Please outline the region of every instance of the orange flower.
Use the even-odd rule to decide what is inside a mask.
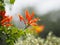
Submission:
[[[33,26],[37,26],[37,23],[36,22],[40,19],[36,18],[32,20],[28,23]]]
[[[36,18],[32,20],[28,23],[32,24],[30,23],[36,23],[39,19],[40,18]]]
[[[29,25],[33,26],[37,26],[37,24],[36,23],[32,23]]]
[[[24,20],[24,17],[21,15],[19,15],[20,21],[24,21],[25,24],[27,24],[26,28],[27,27],[31,26],[30,25],[34,27],[34,30],[37,32],[35,33],[39,33],[43,31],[44,29],[44,25],[38,26],[38,24],[36,22],[41,19],[37,18],[33,18],[34,16],[34,12],[32,12],[31,16],[28,11],[27,9],[25,12],[25,13],[27,21]]]
[[[12,18],[12,16],[10,17],[8,17],[2,20],[1,23],[2,24],[6,22],[11,22]]]
[[[27,18],[28,22],[31,20],[31,17],[28,11],[29,10],[26,10],[25,14],[26,16],[26,20]]]
[[[4,26],[4,25],[8,26],[8,25],[12,26],[12,24],[8,24],[11,22],[12,18],[12,15],[11,17],[7,17],[1,21],[1,25]]]
[[[34,13],[33,11],[31,16],[29,13],[27,9],[25,12],[26,18],[28,21],[29,23],[31,21],[34,15]]]
[[[24,21],[23,15],[22,17],[20,14],[18,16],[20,17],[20,21]]]
[[[37,25],[36,22],[40,19],[38,18],[33,19],[34,15],[34,12],[32,12],[31,16],[28,11],[27,9],[25,12],[25,13],[27,21],[24,20],[23,16],[19,15],[20,21],[24,21],[24,23],[29,25],[36,26]]]
[[[0,11],[0,22],[2,26],[6,25],[7,26],[12,26],[12,24],[10,24],[10,23],[12,19],[12,15],[11,17],[7,16],[5,16],[6,11],[5,13],[5,11]]]
[[[38,33],[39,33],[43,31],[45,27],[43,26],[45,25],[39,25],[41,26],[36,25],[38,26],[33,26],[33,30],[35,30],[37,34]]]
[[[34,15],[34,12],[32,12],[31,16],[33,19]]]
[[[23,16],[19,15],[18,15],[20,19],[20,21],[24,21],[25,25],[26,23],[24,19]]]
[[[44,25],[40,25],[42,26],[39,26],[35,29],[37,33],[39,33],[43,31],[44,29]]]

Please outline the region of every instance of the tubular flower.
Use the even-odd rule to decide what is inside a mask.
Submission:
[[[39,33],[43,31],[44,29],[44,25],[39,25],[41,26],[35,26],[33,27],[37,34],[38,33]]]
[[[31,16],[28,11],[27,9],[25,12],[26,18],[28,21],[29,23],[31,21],[34,16],[34,12],[33,11]]]
[[[4,27],[4,25],[8,26],[12,26],[12,24],[8,24],[11,22],[12,18],[12,15],[11,17],[7,17],[1,21],[1,25],[3,25]]]
[[[12,15],[11,17],[7,17],[1,21],[2,24],[6,22],[11,22],[12,18]]]
[[[36,23],[32,23],[29,25],[33,26],[37,26],[37,24]]]
[[[26,23],[27,25],[25,29],[30,26],[30,25],[34,27],[34,30],[37,32],[35,33],[39,33],[43,31],[44,29],[44,25],[38,26],[38,24],[36,22],[41,19],[37,18],[34,18],[34,12],[31,13],[33,14],[29,14],[28,9],[27,11],[26,9],[25,14],[27,20],[26,21],[22,15],[19,15],[19,17],[20,21],[24,21],[25,25]]]
[[[7,16],[5,16],[6,11],[5,13],[5,11],[0,11],[0,25],[4,26],[4,25],[8,26],[12,26],[12,24],[10,24],[10,23],[12,19],[12,15],[11,17]]]
[[[26,24],[26,20],[25,22],[24,17],[19,14],[18,17],[19,15],[20,21],[24,21],[25,25]]]
[[[20,21],[24,21],[24,23],[29,25],[36,26],[38,24],[36,22],[40,19],[38,18],[34,18],[33,20],[34,14],[34,12],[32,12],[31,16],[28,11],[27,9],[25,12],[25,13],[27,21],[25,21],[22,15],[19,15]]]

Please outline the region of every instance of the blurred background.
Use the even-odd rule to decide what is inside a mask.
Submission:
[[[14,4],[10,4],[9,1],[10,0],[5,0],[5,5],[6,3],[5,7],[6,13],[7,11],[6,15],[10,15],[11,16],[12,14],[13,18],[13,24],[17,25],[16,26],[16,27],[21,28],[23,29],[25,26],[24,22],[20,22],[18,16],[18,14],[22,14],[21,15],[25,16],[25,11],[27,8],[30,13],[33,11],[35,12],[35,17],[40,17],[41,21],[36,22],[40,25],[42,24],[45,25],[45,28],[43,32],[41,33],[40,34],[41,37],[46,37],[47,34],[51,31],[53,31],[54,35],[58,36],[59,38],[60,36],[60,0],[15,0]]]

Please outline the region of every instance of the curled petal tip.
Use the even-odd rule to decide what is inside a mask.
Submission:
[[[32,23],[29,25],[33,26],[37,26],[37,23]]]

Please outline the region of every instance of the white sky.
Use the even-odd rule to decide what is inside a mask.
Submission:
[[[22,8],[29,6],[34,7],[36,11],[37,14],[44,14],[49,12],[53,10],[59,10],[60,8],[60,0],[16,0],[14,4],[11,8],[12,8],[12,11],[11,12],[17,13],[21,11],[21,7]],[[9,4],[8,6],[7,9],[8,7],[7,12],[9,12],[10,14],[9,8]]]

